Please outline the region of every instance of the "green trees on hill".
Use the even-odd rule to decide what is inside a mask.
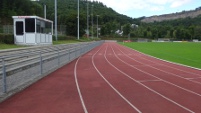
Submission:
[[[120,29],[124,24],[133,22],[133,19],[124,15],[120,14],[119,14],[112,9],[107,7],[107,6],[102,3],[97,1],[81,0],[80,1],[80,34],[84,33],[86,28],[87,10],[87,4],[88,2],[89,22],[90,29],[92,29],[92,21],[93,19],[94,35],[96,35],[97,16],[95,15],[99,15],[99,27],[103,27],[103,30],[102,30],[98,32],[104,33],[100,35],[107,35],[114,34],[115,30]],[[22,15],[36,15],[42,17],[44,16],[43,11],[43,5],[46,4],[47,12],[47,18],[53,21],[54,21],[55,17],[55,5],[54,0],[40,0],[39,2],[27,0],[1,0],[0,3],[0,24],[3,25],[12,24],[12,20],[11,16]],[[61,25],[66,25],[67,27],[67,35],[72,35],[76,36],[77,24],[77,1],[75,0],[57,0],[57,8],[58,26]]]
[[[166,38],[171,38],[175,40],[185,40],[200,39],[201,41],[201,21],[200,23],[201,16],[199,16],[195,18],[191,18],[179,19],[166,21],[150,23],[142,23],[140,24],[138,29],[132,30],[131,33],[134,34],[135,37],[147,38],[151,39]]]
[[[89,7],[88,13],[89,11],[89,24],[90,34],[92,34],[92,19],[93,21],[93,32],[96,37],[97,17],[98,14],[98,24],[100,28],[101,28],[99,32],[101,36],[117,36],[116,31],[119,30],[123,30],[124,37],[127,37],[129,33],[132,38],[147,38],[151,39],[164,38],[171,38],[177,40],[184,40],[201,39],[201,16],[194,18],[190,18],[172,20],[160,22],[148,23],[144,23],[140,21],[145,17],[134,19],[118,13],[113,10],[102,3],[97,1],[80,0],[80,35],[84,34],[87,27],[86,22],[87,24],[87,2]],[[43,5],[46,4],[47,8],[47,18],[53,21],[55,17],[54,6],[54,0],[40,0],[39,2],[35,2],[28,0],[0,0],[0,25],[12,24],[12,20],[11,16],[20,15],[36,15],[42,17],[44,16],[43,11]],[[57,0],[58,4],[57,12],[58,16],[58,25],[63,25],[67,26],[66,29],[66,35],[77,36],[77,0]],[[132,24],[139,25],[134,27],[131,27]]]
[[[120,29],[124,24],[133,22],[133,19],[124,15],[119,14],[112,9],[107,7],[107,6],[102,3],[97,1],[81,0],[80,1],[80,34],[83,34],[85,29],[86,29],[87,25],[86,26],[87,20],[87,2],[88,4],[88,8],[89,16],[88,14],[89,19],[90,35],[92,32],[92,20],[93,22],[93,32],[95,37],[96,35],[97,19],[97,15],[99,15],[98,20],[99,27],[101,27],[101,31],[98,32],[101,33],[101,36],[106,35],[110,35],[115,33],[115,30]],[[77,20],[76,22],[77,16],[77,1],[75,0],[57,0],[58,2],[58,25],[67,25],[67,35],[71,35],[76,36],[77,24]],[[41,5],[42,4],[46,4],[47,6],[47,18],[53,20],[54,22],[54,0],[40,0]]]
[[[0,3],[0,23],[3,24],[10,24],[12,23],[12,19],[11,16],[20,15],[35,15],[42,16],[43,12],[43,7],[39,4],[36,2],[32,2],[29,0],[1,0]]]

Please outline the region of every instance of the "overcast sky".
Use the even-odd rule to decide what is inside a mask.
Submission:
[[[136,18],[144,16],[149,17],[149,16],[166,14],[180,12],[184,10],[192,10],[196,8],[201,6],[201,1],[199,0],[94,0],[95,1],[99,1],[106,5],[106,6],[110,7],[120,14],[122,14],[126,15],[130,17]]]

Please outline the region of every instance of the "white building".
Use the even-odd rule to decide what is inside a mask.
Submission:
[[[49,20],[36,16],[13,16],[14,34],[14,40],[15,44],[20,45],[41,45],[52,44],[53,26],[53,22]]]

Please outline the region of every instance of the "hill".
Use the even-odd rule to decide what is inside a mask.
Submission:
[[[81,0],[80,1],[80,31],[83,36],[84,31],[88,25],[86,25],[87,21],[87,5],[88,3],[88,8],[89,16],[88,14],[90,31],[91,32],[93,33],[92,28],[92,21],[94,26],[94,28],[97,24],[97,14],[98,16],[98,23],[100,27],[101,25],[101,35],[107,35],[114,34],[116,30],[121,29],[121,26],[123,26],[128,23],[132,24],[133,23],[140,23],[139,19],[134,19],[125,15],[120,14],[115,11],[111,8],[108,7],[102,3],[97,1]],[[0,25],[12,25],[13,21],[11,16],[21,16],[28,15],[26,16],[34,15],[42,17],[44,17],[43,10],[43,5],[46,4],[46,15],[47,19],[49,19],[53,21],[55,21],[55,1],[53,0],[42,0],[38,1],[28,0],[0,0]],[[66,34],[76,36],[77,32],[76,33],[77,27],[77,0],[57,0],[57,20],[58,26],[65,26],[66,28]],[[94,30],[94,35],[96,35],[96,30]]]
[[[12,19],[11,16],[22,15],[35,15],[43,17],[43,4],[46,4],[47,6],[47,18],[54,21],[54,0],[42,0],[38,1],[24,0],[0,0],[0,24],[10,24],[12,23]],[[92,4],[93,6],[93,12],[94,18],[93,16],[94,21],[96,19],[96,15],[99,15],[100,17],[99,19],[100,23],[106,23],[114,20],[120,23],[121,24],[123,24],[134,21],[133,20],[133,19],[127,16],[120,14],[116,12],[112,9],[107,7],[107,6],[100,2],[96,1],[88,1],[89,5],[89,15],[93,14],[92,13]],[[58,24],[64,24],[66,20],[65,20],[68,15],[72,13],[77,13],[77,1],[75,0],[57,0],[58,14]],[[87,0],[80,0],[80,14],[86,15],[87,11]]]
[[[157,16],[157,15],[149,17],[146,17],[140,21],[148,23],[151,22],[159,22],[167,20],[173,20],[182,18],[186,18],[191,17],[189,18],[194,18],[200,15],[201,15],[201,7],[197,8],[195,10],[185,11],[175,13],[162,15]]]

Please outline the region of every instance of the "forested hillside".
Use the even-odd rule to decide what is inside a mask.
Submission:
[[[169,20],[160,22],[148,23],[141,23],[141,24],[137,29],[133,29],[131,32],[131,34],[133,37],[137,37],[153,39],[164,38],[170,38],[174,40],[189,40],[189,41],[193,39],[197,39],[201,40],[201,15],[194,18],[190,18],[190,17],[181,19],[183,18],[173,20]]]
[[[122,37],[115,31],[119,30],[123,30],[123,31],[123,35],[126,39],[129,33],[132,38],[147,38],[151,39],[166,38],[170,38],[176,40],[184,40],[201,39],[201,15],[194,18],[189,18],[191,17],[181,19],[181,18],[173,20],[169,20],[158,22],[148,23],[140,22],[145,17],[134,19],[116,12],[112,9],[100,2],[94,1],[80,0],[80,34],[82,35],[86,32],[84,31],[87,27],[87,4],[88,2],[89,13],[88,17],[89,17],[90,34],[92,34],[92,21],[93,19],[94,30],[93,32],[95,36],[96,34],[97,14],[98,16],[98,23],[100,28],[101,28],[100,32],[99,32],[101,36],[118,37]],[[54,4],[54,0],[40,0],[39,2],[35,2],[28,0],[0,0],[0,25],[12,25],[12,20],[11,16],[18,15],[36,15],[42,17],[44,16],[43,11],[43,5],[46,4],[47,8],[47,18],[54,21]],[[77,36],[77,0],[57,0],[58,4],[58,26],[62,25],[66,26],[66,35]]]
[[[12,24],[12,20],[11,16],[18,15],[35,15],[43,17],[43,5],[46,4],[47,8],[47,18],[53,21],[54,21],[55,17],[55,6],[54,0],[40,0],[39,2],[27,0],[1,0],[0,7],[0,24],[3,25]],[[97,23],[97,16],[98,14],[99,25],[104,29],[100,30],[102,31],[102,35],[110,34],[114,34],[114,32],[122,26],[127,23],[133,23],[133,21],[137,21],[127,16],[120,14],[119,14],[112,9],[107,7],[107,6],[100,2],[94,1],[93,2],[89,1],[88,2],[89,20],[89,24],[91,27],[93,19],[93,21],[94,27]],[[57,0],[57,4],[58,25],[66,25],[67,27],[67,35],[75,35],[76,37],[77,15],[77,1],[75,0]],[[87,0],[80,0],[80,31],[82,35],[84,33],[84,29],[86,29],[87,13]]]
[[[39,4],[36,2],[32,2],[29,0],[0,0],[0,23],[1,25],[12,24],[12,17],[10,16],[21,15],[35,15],[42,16],[43,14],[43,7]]]
[[[143,19],[142,18],[142,22],[148,22],[146,23],[153,22],[159,22],[167,20],[173,20],[181,18],[189,18],[187,17],[193,18],[199,16],[201,13],[201,7],[200,7],[198,8],[197,8],[194,10],[185,11],[173,13],[171,14],[156,15],[155,16],[147,17]]]

